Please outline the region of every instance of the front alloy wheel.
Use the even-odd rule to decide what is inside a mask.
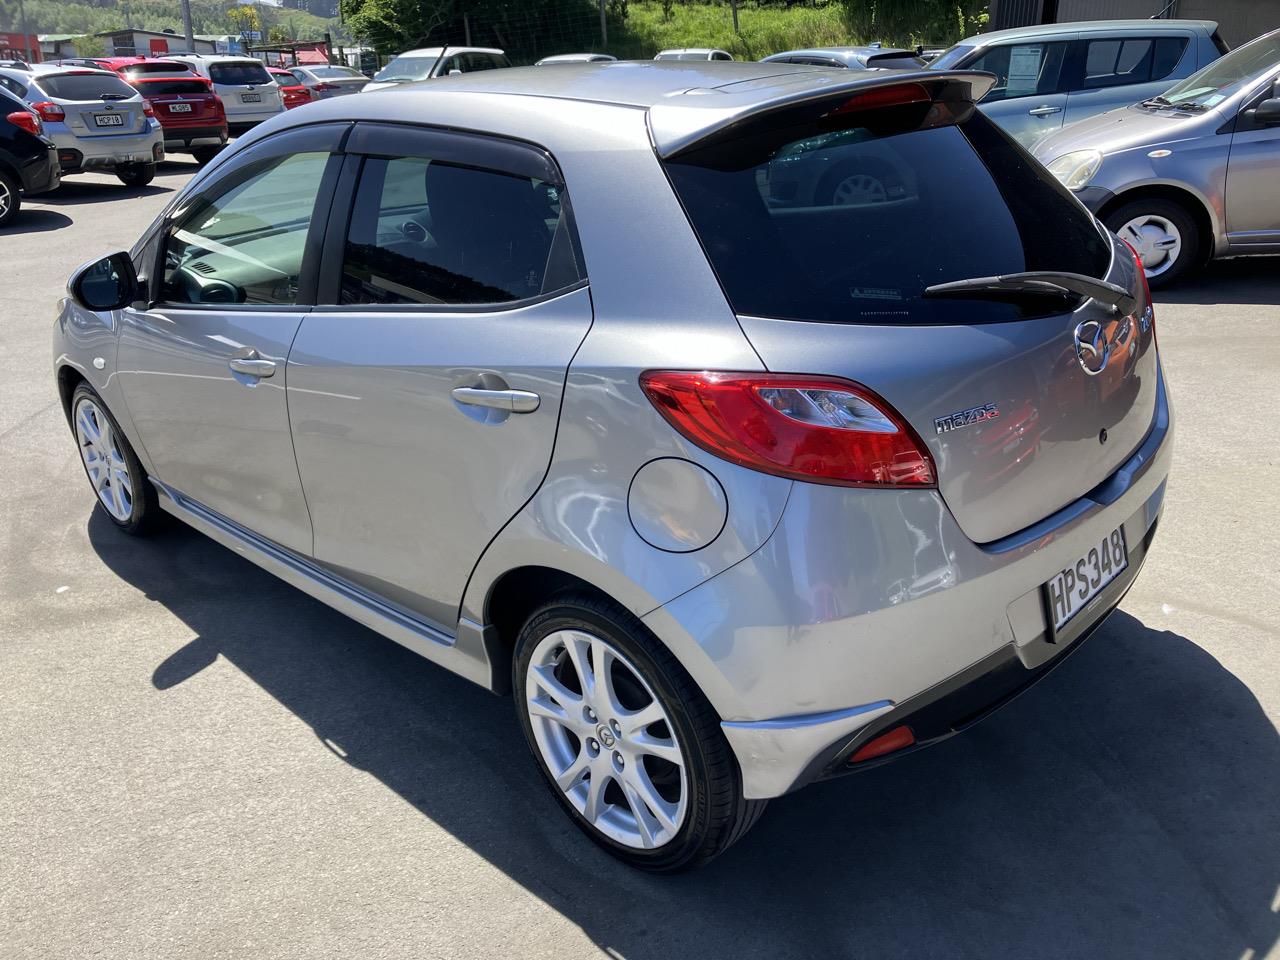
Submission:
[[[80,384],[72,395],[71,414],[72,426],[85,472],[101,506],[116,526],[129,533],[143,533],[150,525],[159,509],[155,503],[155,494],[135,453],[95,392],[86,384]]]
[[[512,670],[518,717],[547,785],[568,814],[591,839],[624,862],[652,872],[673,872],[705,863],[737,841],[757,820],[767,801],[744,799],[740,771],[713,708],[674,655],[632,614],[605,598],[569,593],[549,603],[529,617],[517,640]]]

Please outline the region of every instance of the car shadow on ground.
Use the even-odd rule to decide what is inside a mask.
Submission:
[[[131,187],[118,182],[80,181],[66,178],[56,190],[34,196],[29,201],[34,204],[60,206],[78,206],[83,204],[125,200],[137,197],[151,196],[173,192],[174,188],[160,184],[154,183],[141,187]]]
[[[26,233],[47,232],[64,228],[72,225],[74,221],[65,215],[51,210],[33,209],[24,205],[10,224],[0,228],[0,235],[9,235]],[[33,197],[28,203],[38,200]]]
[[[1016,702],[961,736],[892,764],[777,800],[740,845],[700,872],[655,878],[623,868],[582,838],[544,791],[507,700],[500,700],[355,624],[176,522],[146,542],[122,536],[96,509],[88,530],[94,550],[115,573],[181,618],[197,636],[155,667],[152,681],[159,695],[191,681],[221,656],[314,730],[316,750],[330,750],[377,779],[446,830],[574,923],[611,955],[636,960],[684,955],[750,957],[1169,957],[1233,960],[1271,955],[1280,929],[1275,901],[1280,868],[1280,738],[1250,690],[1193,642],[1119,613],[1071,661]]]
[[[1153,291],[1157,314],[1161,303],[1202,305],[1231,304],[1280,304],[1280,256],[1258,256],[1216,261],[1170,288]]]

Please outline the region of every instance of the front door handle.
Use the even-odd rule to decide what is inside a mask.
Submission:
[[[1029,115],[1034,116],[1046,116],[1062,112],[1062,108],[1057,106],[1041,106],[1028,111]]]
[[[262,359],[255,349],[249,356],[241,358],[233,358],[228,361],[228,366],[232,372],[251,377],[261,379],[272,377],[276,370],[276,362],[268,359]]]
[[[461,404],[491,408],[512,413],[530,413],[536,411],[540,404],[540,398],[538,394],[526,391],[505,389],[495,390],[467,387],[459,387],[452,390],[451,394],[454,400]]]

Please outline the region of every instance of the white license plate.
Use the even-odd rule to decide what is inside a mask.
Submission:
[[[96,126],[102,127],[113,126],[124,126],[124,116],[120,114],[96,114],[94,117]]]
[[[192,109],[191,105],[187,103],[172,103],[168,105],[169,111],[175,113],[190,113]]]
[[[241,101],[246,103],[251,102],[261,102],[261,96],[257,93],[243,93],[241,96]]]
[[[1105,537],[1073,565],[1064,569],[1045,585],[1047,600],[1056,632],[1081,610],[1127,567],[1127,552],[1123,528],[1117,528]]]

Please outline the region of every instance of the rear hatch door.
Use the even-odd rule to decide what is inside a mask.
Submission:
[[[143,100],[136,90],[114,73],[87,70],[43,75],[35,78],[37,86],[54,102],[64,110],[67,127],[78,137],[87,139],[105,136],[126,134],[137,135],[147,129]]]
[[[151,102],[156,115],[163,125],[204,124],[216,123],[218,118],[217,98],[203,79],[194,76],[190,78],[171,78],[140,80],[136,85],[145,98]]]
[[[920,98],[907,84],[898,103],[887,93],[863,102],[851,97],[743,119],[676,152],[666,160],[667,171],[750,342],[771,372],[836,375],[872,388],[908,421],[934,458],[940,493],[963,531],[975,542],[992,542],[1037,522],[1098,486],[1138,448],[1152,424],[1158,388],[1153,326],[1133,257],[1038,164],[968,103]],[[924,295],[931,285],[1025,271],[1065,271],[1114,282],[1137,295],[1137,306],[1126,312],[1077,295],[967,293],[959,298]]]
[[[234,61],[209,64],[209,77],[229,119],[234,120],[237,115],[256,114],[278,112],[283,109],[280,89],[261,63],[249,61]]]

